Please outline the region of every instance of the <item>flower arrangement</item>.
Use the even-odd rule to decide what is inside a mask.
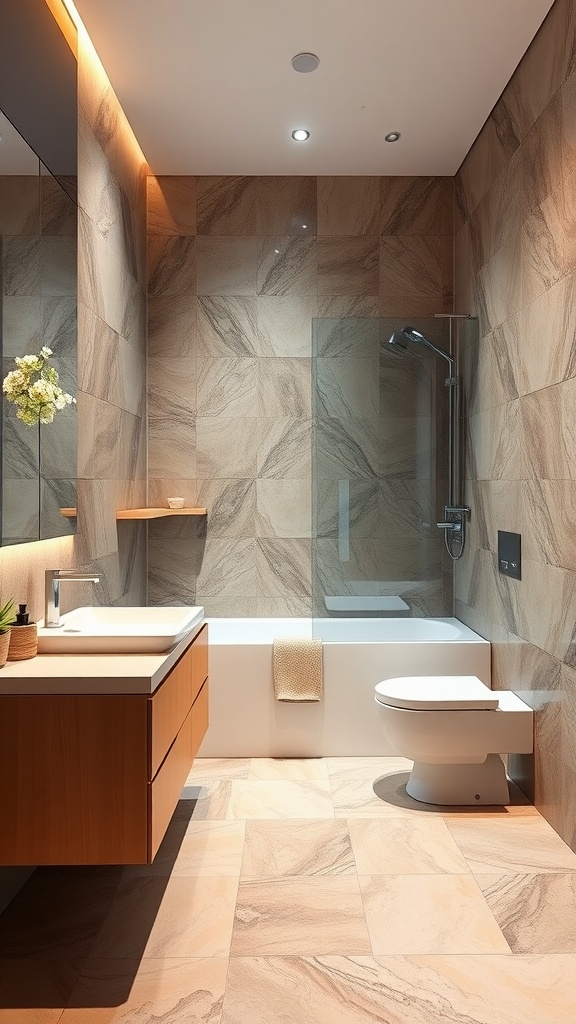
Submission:
[[[47,363],[53,351],[45,345],[39,353],[15,358],[17,369],[10,371],[3,380],[3,391],[8,399],[18,407],[17,417],[28,425],[33,426],[39,423],[46,424],[52,422],[56,412],[77,401],[62,390],[59,384],[59,375],[56,369]]]

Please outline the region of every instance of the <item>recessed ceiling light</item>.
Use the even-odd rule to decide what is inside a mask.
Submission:
[[[385,137],[385,141],[392,143],[393,142],[397,142],[401,137],[401,133],[396,131],[388,133]]]
[[[300,142],[306,141],[309,138],[310,134],[307,130],[303,129],[297,129],[291,133],[294,140]]]
[[[307,52],[303,52],[293,56],[291,63],[294,70],[300,73],[309,73],[317,69],[320,63],[319,59],[315,54]]]

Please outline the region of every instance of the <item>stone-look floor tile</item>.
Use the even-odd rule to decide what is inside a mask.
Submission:
[[[347,824],[342,820],[300,821],[251,820],[247,823],[241,877],[260,879],[307,875],[337,875],[355,873],[355,867]]]
[[[468,866],[444,821],[437,818],[425,820],[399,818],[382,820],[374,819],[351,819],[349,823],[350,836],[358,873],[362,875],[391,874],[459,874],[468,873]]]
[[[405,788],[413,762],[404,758],[372,758],[327,758],[328,769],[336,817],[356,818],[371,817],[384,817],[395,818],[416,815],[441,813],[441,809],[433,805],[425,805],[411,799],[406,793]]]
[[[328,780],[328,772],[325,758],[250,758],[250,764],[248,778],[252,780],[270,781],[278,779],[304,782],[318,780]]]
[[[231,959],[221,1024],[268,1024],[272,1020],[285,1024],[375,1024],[472,1024],[572,1024],[574,1013],[573,975],[576,959],[569,956],[547,957],[469,956],[378,957],[240,957]]]
[[[167,878],[155,877],[126,878],[120,883],[115,900],[91,952],[93,958],[184,957],[227,957],[229,952],[238,882],[236,877]]]
[[[64,1008],[68,1003],[80,974],[83,961],[0,960],[0,1024],[56,1024],[60,1020]]]
[[[331,953],[370,954],[370,942],[357,878],[353,875],[336,877],[297,877],[268,880],[240,880],[231,951],[233,956],[279,955],[285,954],[326,955]]]
[[[247,779],[251,766],[251,758],[222,758],[196,758],[186,782],[186,786],[194,786],[209,782],[222,782],[233,779]]]
[[[232,780],[230,800],[226,815],[230,819],[287,818],[291,819],[312,818],[334,818],[334,813],[332,798],[328,782],[319,780],[306,783],[286,780],[270,781]]]
[[[509,947],[490,911],[474,878],[470,875],[429,875],[363,876],[359,877],[373,953],[377,955],[444,953],[461,954],[509,953]]]
[[[87,962],[70,1004],[61,1020],[61,1024],[125,1024],[145,1024],[190,1024],[197,1021],[219,1024],[229,961],[225,958],[171,959],[146,958],[141,961],[131,960],[94,959]]]
[[[224,876],[239,877],[244,843],[245,821],[192,821],[188,823],[182,818],[174,818],[170,824],[152,864],[126,867],[123,877],[149,876],[176,877]]]
[[[217,821],[226,819],[231,793],[231,780],[226,778],[221,782],[207,780],[203,782],[194,780],[192,774],[188,777],[174,815],[189,821]]]
[[[576,953],[576,874],[506,874],[498,875],[480,875],[476,877],[489,907],[514,953]]]
[[[477,820],[447,819],[448,827],[466,859],[472,871],[477,874],[508,872],[576,872],[576,855],[562,840],[544,819],[536,816],[529,816],[523,819]]]

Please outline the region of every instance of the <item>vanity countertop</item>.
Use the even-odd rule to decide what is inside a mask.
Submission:
[[[8,662],[0,671],[0,695],[13,694],[97,694],[101,695],[120,694],[150,694],[154,692],[205,624],[205,620],[195,625],[191,631],[169,651],[158,654],[39,654],[35,658],[18,662]]]

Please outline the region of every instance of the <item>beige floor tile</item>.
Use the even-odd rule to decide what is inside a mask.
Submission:
[[[356,876],[322,877],[300,877],[271,880],[240,880],[232,944],[232,955],[246,956],[291,954],[308,955],[336,953],[369,954],[371,950],[358,882]]]
[[[547,873],[519,875],[503,874],[499,876],[492,874],[477,876],[477,880],[483,892],[488,905],[514,953],[541,954],[576,954],[576,874]],[[573,1014],[576,1020],[576,995]]]
[[[336,817],[400,817],[421,816],[441,813],[440,809],[414,801],[406,795],[405,787],[413,763],[403,758],[369,758],[347,759],[327,759]],[[353,760],[361,762],[355,766],[348,763]]]
[[[201,785],[208,782],[222,782],[234,779],[243,779],[248,778],[250,763],[250,758],[196,758],[186,782],[187,786]]]
[[[383,775],[395,773],[399,771],[411,771],[412,761],[398,756],[390,757],[358,756],[360,757],[326,757],[325,761],[329,776],[342,776],[346,774],[352,779],[364,780],[368,776],[373,780]]]
[[[509,953],[509,948],[472,875],[413,875],[391,876],[359,876],[373,952],[377,955],[444,953],[460,954],[473,953]]]
[[[175,817],[182,818],[188,821],[213,820],[222,820],[226,818],[230,799],[232,782],[228,781],[218,782],[209,781],[195,785],[187,784],[184,788],[175,812]]]
[[[322,758],[292,759],[270,758],[252,758],[250,764],[250,768],[248,776],[249,780],[284,780],[299,781],[328,780],[328,773],[326,760]]]
[[[228,959],[174,959],[114,960],[91,960],[87,962],[68,1008],[63,1015],[61,1024],[140,1024],[165,1021],[171,1024],[190,1024],[202,1021],[219,1024],[228,964]]]
[[[447,818],[447,825],[474,873],[501,872],[557,872],[576,871],[576,855],[562,840],[546,821],[539,817],[469,820]]]
[[[328,1024],[496,1024],[574,1024],[574,992],[572,979],[576,968],[576,959],[568,956],[552,957],[468,956],[388,957],[384,958],[331,956],[323,957],[277,957],[231,958],[221,1024]]]
[[[115,902],[105,921],[91,954],[94,958],[181,957],[227,957],[229,952],[238,882],[236,878],[228,877],[177,878],[137,877],[125,879],[120,885]]]
[[[348,823],[354,856],[359,874],[364,875],[389,874],[435,874],[450,873],[454,874],[469,873],[467,863],[443,820],[439,818],[422,819],[406,818],[383,818],[350,819]]]
[[[57,1024],[73,992],[81,970],[82,962],[18,959],[20,960],[0,960],[0,1024]]]
[[[173,819],[152,864],[125,868],[124,877],[153,875],[179,877],[220,876],[239,876],[244,843],[245,821],[192,821],[188,823]]]
[[[334,812],[331,792],[328,781],[295,782],[286,780],[270,781],[233,780],[231,784],[231,794],[226,816],[230,818],[243,819],[272,818],[334,818]]]
[[[318,821],[264,820],[251,820],[246,823],[246,839],[243,856],[241,877],[262,879],[301,875],[326,875],[355,874],[356,870],[346,821],[327,819]]]

